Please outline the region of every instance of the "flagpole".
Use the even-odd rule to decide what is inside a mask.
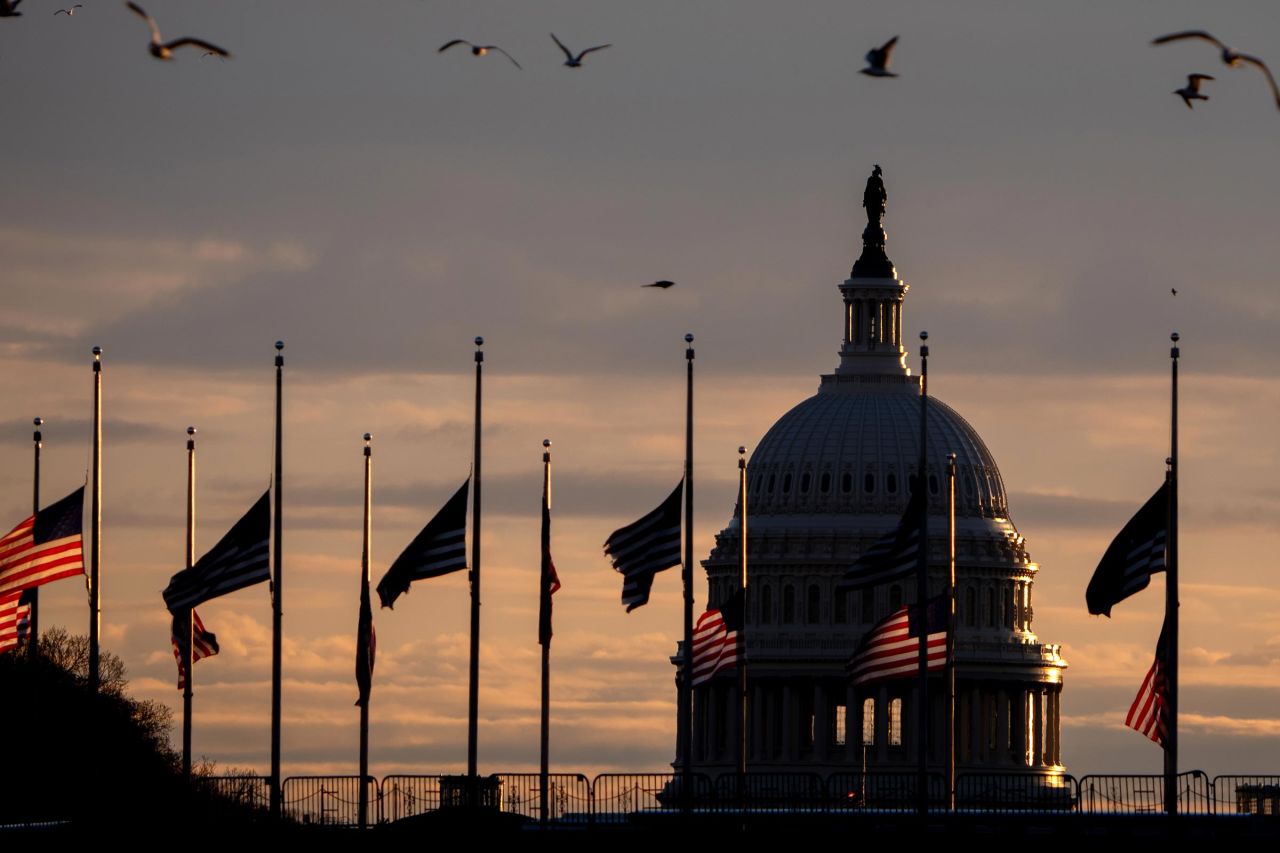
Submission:
[[[92,451],[93,484],[92,489],[91,521],[92,541],[91,549],[89,650],[88,671],[88,685],[90,693],[97,693],[100,685],[100,652],[99,647],[101,614],[100,591],[101,549],[101,508],[102,488],[101,484],[102,464],[101,458],[102,442],[101,418],[102,408],[102,379],[101,346],[93,346],[94,401]]]
[[[282,814],[281,742],[282,666],[282,482],[283,478],[282,445],[283,350],[284,342],[278,340],[275,344],[276,393],[275,408],[275,441],[273,491],[274,502],[273,523],[273,562],[274,573],[271,587],[273,611],[271,721],[271,771],[270,808],[273,818],[280,819]]]
[[[739,740],[738,747],[738,770],[741,790],[745,791],[745,775],[747,771],[748,743],[748,721],[747,640],[746,631],[748,607],[747,526],[748,522],[747,495],[747,463],[745,458],[746,446],[740,446],[738,463],[739,473],[739,524],[740,528],[739,569],[739,582],[742,595],[742,623],[739,629],[738,644],[740,651],[738,657]]]
[[[367,601],[371,570],[371,546],[372,526],[371,521],[372,503],[371,480],[371,433],[365,433],[363,437],[364,475],[364,502],[361,591],[362,609]],[[368,750],[369,698],[367,694],[360,703],[359,742],[359,796],[358,817],[359,827],[364,830],[368,824]],[[368,647],[357,650],[357,654],[368,656]],[[367,642],[367,638],[359,637],[358,642]]]
[[[948,808],[953,812],[956,807],[956,738],[955,733],[956,711],[956,672],[955,649],[956,615],[956,573],[955,542],[956,522],[955,507],[956,453],[949,453],[947,459],[948,531],[948,559],[946,661],[946,682],[947,694],[946,717],[946,747]]]
[[[483,338],[478,336],[474,338],[475,347],[475,408],[474,431],[472,532],[471,601],[468,738],[468,772],[472,785],[472,792],[478,792],[477,767],[479,644],[481,577],[481,466],[482,392]],[[477,799],[472,805],[480,805]]]
[[[928,691],[928,616],[927,612],[929,543],[928,530],[927,422],[928,404],[927,369],[929,351],[927,331],[921,331],[919,336],[922,343],[920,348],[921,364],[920,453],[916,486],[921,492],[920,544],[917,567],[917,606],[920,623],[918,651],[919,674],[918,679],[917,730],[918,778],[918,808],[922,816],[928,812],[928,753],[930,710]]]
[[[1178,758],[1178,675],[1179,670],[1178,521],[1177,485],[1178,481],[1178,369],[1180,353],[1178,332],[1169,335],[1173,345],[1170,350],[1171,366],[1171,448],[1168,463],[1169,491],[1168,495],[1169,533],[1167,552],[1165,616],[1168,691],[1167,689],[1167,739],[1164,752],[1164,780],[1166,813],[1171,816],[1178,814],[1177,774]]]
[[[541,637],[541,698],[540,739],[540,820],[545,827],[548,817],[550,677],[549,673],[550,653],[550,637],[547,631],[548,636]],[[545,521],[549,516],[551,501],[551,440],[543,439],[544,482],[543,499],[543,515],[539,596],[540,616],[540,630],[544,619],[549,619],[548,610],[550,606],[550,569],[549,565],[550,543],[549,524]]]
[[[181,667],[184,678],[183,705],[183,780],[189,783],[191,777],[192,753],[193,678],[194,608],[186,608],[186,642],[181,644]],[[195,538],[195,477],[196,473],[195,452],[195,436],[197,431],[194,426],[187,426],[187,475],[186,569],[190,570],[194,564]]]
[[[692,755],[693,700],[692,680],[693,666],[692,648],[694,595],[693,590],[693,362],[695,354],[692,345],[694,336],[690,333],[685,335],[687,370],[685,487],[684,550],[683,582],[684,590],[684,650],[682,690],[684,716],[680,749],[682,757],[682,772],[689,773]],[[687,794],[687,782],[681,786],[681,791]]]
[[[27,652],[30,660],[34,661],[38,657],[39,635],[38,615],[39,611],[39,586],[30,588],[28,626]],[[39,513],[40,487],[40,474],[43,418],[36,416],[33,420],[34,427],[33,440],[34,461],[33,484],[33,518]]]

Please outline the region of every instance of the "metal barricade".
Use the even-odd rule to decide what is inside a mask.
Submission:
[[[1164,813],[1164,775],[1108,774],[1083,776],[1079,781],[1079,810],[1086,813],[1101,814],[1147,814]],[[1200,771],[1187,771],[1177,776],[1179,812],[1186,814],[1213,814],[1213,794],[1207,775]]]
[[[996,813],[1040,811],[1058,813],[1074,812],[1079,799],[1079,787],[1076,779],[1068,774],[1007,773],[963,773],[956,776],[956,805],[958,810],[976,811],[984,813]]]
[[[361,780],[359,776],[307,776],[285,778],[282,788],[283,811],[287,817],[302,824],[343,827],[355,827],[359,825],[359,805]],[[367,786],[370,824],[378,822],[379,808],[379,782],[373,777],[367,777],[363,782]]]
[[[1214,778],[1212,787],[1216,814],[1244,814],[1280,817],[1280,775],[1222,775]]]

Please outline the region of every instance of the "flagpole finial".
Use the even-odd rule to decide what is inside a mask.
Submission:
[[[100,360],[101,355],[103,350],[101,346],[94,346],[92,349],[92,353],[96,360]]]
[[[189,426],[185,429],[188,436],[193,436],[197,434],[197,428],[194,426]]]
[[[692,333],[688,333],[684,336],[684,340],[688,343],[692,343],[694,340],[694,336]]]
[[[541,445],[545,448],[550,448],[552,445],[552,441],[549,439],[544,439]]]
[[[274,345],[274,346],[277,351],[282,351],[285,345],[282,340],[277,340]]]
[[[371,446],[372,434],[369,432],[365,432],[362,437],[364,442],[363,454],[367,457],[371,456]]]
[[[275,359],[275,366],[280,369],[284,363],[282,352],[285,343],[281,340],[277,340],[274,345],[277,352]]]
[[[35,427],[41,427],[44,422],[44,418],[40,417],[33,418],[33,423]]]

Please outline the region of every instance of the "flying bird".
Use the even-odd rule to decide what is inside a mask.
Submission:
[[[889,72],[888,67],[891,61],[891,55],[899,37],[896,35],[880,47],[871,49],[865,56],[868,67],[861,70],[860,73],[875,77],[898,77],[897,73]]]
[[[1177,291],[1176,288],[1171,288],[1171,294],[1175,296],[1177,295]]]
[[[73,7],[56,10],[53,14],[55,16],[59,14],[65,14],[72,17],[75,13],[74,9],[83,8],[82,4],[75,4]]]
[[[649,287],[667,289],[675,285],[675,282],[668,280],[659,280],[650,284],[642,285],[642,287]]]
[[[187,37],[177,39],[167,42],[163,42],[158,26],[152,17],[143,9],[131,0],[126,0],[126,6],[137,15],[146,21],[150,29],[151,41],[149,47],[149,51],[154,58],[166,60],[172,58],[172,51],[183,46],[195,46],[225,58],[229,58],[231,54],[225,50],[204,40]]]
[[[1220,48],[1222,61],[1229,67],[1240,67],[1241,63],[1249,64],[1258,68],[1265,76],[1269,84],[1278,109],[1280,109],[1280,90],[1268,66],[1261,60],[1256,57],[1239,52],[1228,46],[1207,32],[1203,31],[1185,31],[1166,35],[1152,40],[1152,45],[1162,45],[1171,42],[1192,39],[1206,41]]]
[[[0,0],[0,17],[15,17],[22,16],[23,13],[16,11],[22,0]]]
[[[466,45],[470,50],[473,56],[481,57],[490,51],[495,51],[502,54],[512,62],[517,68],[522,70],[522,67],[511,55],[501,48],[495,45],[476,45],[468,41],[461,39],[454,39],[444,44],[438,50],[439,54],[457,45]]]
[[[1193,108],[1192,100],[1198,100],[1208,101],[1208,96],[1200,94],[1200,85],[1202,80],[1213,80],[1216,78],[1204,74],[1194,73],[1188,75],[1186,87],[1173,91],[1173,94],[1180,96],[1188,108]]]
[[[566,56],[566,60],[563,64],[568,67],[573,68],[581,67],[582,61],[587,54],[611,47],[611,44],[607,44],[596,46],[583,50],[575,56],[552,32],[550,35],[553,40]]]

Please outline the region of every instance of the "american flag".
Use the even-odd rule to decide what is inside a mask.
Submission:
[[[84,486],[66,497],[23,521],[0,540],[0,596],[84,573],[82,533]]]
[[[269,544],[271,522],[270,495],[268,490],[214,547],[198,560],[195,565],[172,576],[170,583],[162,593],[169,611],[176,615],[214,598],[270,579]]]
[[[22,601],[25,592],[14,592],[0,598],[0,654],[17,646],[21,640],[25,638],[29,625],[30,605]]]
[[[628,612],[648,602],[653,579],[656,573],[680,564],[682,495],[684,485],[682,480],[667,499],[654,510],[635,522],[619,529],[609,536],[604,546],[604,551],[615,569],[624,575],[622,601]]]
[[[198,614],[193,609],[191,613],[195,629],[191,633],[194,641],[192,648],[192,663],[204,658],[217,655],[220,650],[215,633],[206,630]],[[184,689],[186,685],[185,673],[182,663],[182,645],[187,638],[186,621],[180,616],[174,616],[171,628],[171,641],[178,668],[178,689]]]
[[[919,605],[908,605],[896,611],[876,625],[864,640],[860,648],[850,661],[849,668],[853,685],[859,686],[882,681],[919,675]],[[928,672],[942,671],[946,663],[946,597],[936,597],[926,604],[928,625],[927,648]]]
[[[1086,598],[1089,614],[1110,616],[1112,607],[1133,594],[1148,587],[1152,573],[1164,571],[1168,533],[1168,482],[1166,481],[1120,531],[1105,552],[1092,577],[1086,592]]]
[[[918,488],[912,495],[897,527],[874,543],[846,572],[837,584],[837,593],[863,590],[910,576],[917,569],[920,550],[921,516],[925,510],[924,491]]]
[[[539,627],[539,643],[544,646],[549,644],[553,634],[552,625],[552,597],[562,586],[550,551],[550,525],[551,519],[550,510],[549,475],[545,482],[542,504],[542,516],[541,539],[542,561],[540,576]],[[549,454],[546,458],[549,461]]]
[[[458,490],[396,559],[377,585],[381,606],[390,608],[401,594],[407,593],[413,581],[432,578],[458,571],[466,568],[466,543],[465,539],[469,482],[469,477]]]
[[[740,660],[743,650],[740,612],[742,608],[742,595],[740,591],[720,608],[710,608],[700,616],[693,634],[693,670],[692,685],[696,686],[709,680],[722,671],[732,670]]]
[[[1125,719],[1125,725],[1143,734],[1162,747],[1166,746],[1168,734],[1168,722],[1167,693],[1168,689],[1166,655],[1167,651],[1165,631],[1163,627],[1157,645],[1156,656]]]

